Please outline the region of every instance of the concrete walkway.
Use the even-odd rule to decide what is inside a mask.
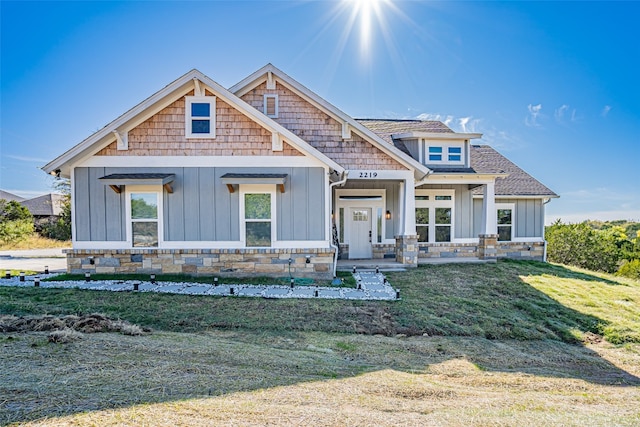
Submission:
[[[67,267],[66,256],[63,252],[63,248],[53,248],[51,249],[20,250],[0,251],[0,272],[3,277],[6,269],[12,269],[22,271],[32,271],[43,272],[47,266],[50,272],[65,272]]]
[[[72,288],[92,290],[115,291],[133,291],[137,288],[137,292],[157,292],[177,294],[212,296],[258,297],[271,299],[294,298],[341,299],[356,300],[395,300],[399,298],[399,294],[386,280],[384,274],[372,272],[359,272],[354,275],[358,288],[325,287],[298,285],[293,287],[277,285],[262,285],[222,284],[215,286],[211,284],[192,283],[124,281],[119,280],[101,281],[75,281],[39,282],[39,288]],[[18,276],[8,279],[2,274],[0,281],[0,286],[27,287],[35,287],[36,278],[43,279],[57,274],[34,276],[26,276],[23,282]]]

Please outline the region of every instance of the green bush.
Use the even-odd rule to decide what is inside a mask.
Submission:
[[[41,233],[44,237],[63,241],[70,240],[72,236],[71,229],[71,214],[70,197],[67,195],[62,205],[62,211],[60,217],[54,221],[43,225]]]
[[[634,279],[640,280],[640,259],[636,259],[631,261],[625,262],[617,271],[616,275],[621,276],[628,277]]]
[[[34,229],[33,217],[27,208],[15,201],[8,201],[4,199],[0,199],[0,242],[5,243],[16,242],[24,239],[33,233]]]
[[[549,261],[580,267],[595,271],[601,271],[612,273],[616,271],[621,257],[621,252],[618,242],[619,238],[613,233],[607,231],[595,230],[586,223],[572,224],[564,224],[557,220],[553,225],[547,227],[545,235],[548,242],[547,253]]]

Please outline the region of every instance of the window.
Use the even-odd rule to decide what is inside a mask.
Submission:
[[[130,214],[132,242],[133,247],[158,247],[158,193],[130,193]]]
[[[418,236],[418,241],[423,243],[446,242],[450,242],[453,237],[453,220],[454,190],[416,190],[416,207],[415,211],[416,219],[416,229]]]
[[[448,147],[448,160],[451,162],[457,162],[461,161],[461,147]]]
[[[187,96],[185,106],[185,136],[188,138],[215,138],[215,97],[211,96]]]
[[[266,247],[271,246],[272,237],[271,228],[271,194],[265,193],[244,193],[244,209],[245,213],[244,217],[245,227],[245,241],[247,247]]]
[[[264,97],[264,114],[271,118],[278,118],[278,94],[265,94]]]
[[[457,142],[444,142],[436,143],[439,145],[430,145],[434,142],[424,141],[426,153],[424,160],[425,164],[447,164],[464,165],[464,156],[463,143]]]
[[[498,241],[511,241],[513,237],[513,207],[505,207],[507,206],[498,208],[497,213],[497,221]]]
[[[442,147],[432,146],[430,146],[428,152],[429,150],[429,161],[442,161]]]
[[[451,216],[452,208],[435,208],[435,238],[436,242],[447,242],[451,241]]]
[[[418,242],[429,242],[429,208],[423,208],[416,208],[416,228],[418,236]]]

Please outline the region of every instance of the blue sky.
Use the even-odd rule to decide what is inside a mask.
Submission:
[[[269,62],[355,118],[413,118],[440,119],[455,130],[484,133],[481,142],[493,146],[561,196],[547,205],[547,222],[556,218],[574,222],[586,219],[640,219],[640,25],[640,2],[507,2],[350,1],[32,2],[1,1],[1,35],[0,188],[26,197],[50,192],[52,181],[39,168],[192,68],[196,68],[227,88]]]

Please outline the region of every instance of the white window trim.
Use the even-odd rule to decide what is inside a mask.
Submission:
[[[216,138],[216,96],[185,96],[185,138]],[[191,117],[191,105],[194,103],[208,103],[210,106],[210,114],[209,118],[210,122],[210,133],[192,133],[192,120],[205,119],[202,117]]]
[[[500,241],[503,242],[513,242],[515,238],[516,214],[515,203],[495,203],[496,215],[497,219],[497,211],[499,210],[510,209],[512,213],[511,216],[511,238],[506,241]],[[498,224],[496,219],[496,232],[500,224]]]
[[[462,142],[431,141],[423,139],[419,151],[423,154],[422,163],[426,165],[430,164],[439,165],[466,165],[466,159],[467,151],[465,148],[466,143]],[[429,160],[429,147],[442,147],[442,160]],[[449,149],[453,147],[460,148],[461,153],[455,153],[455,155],[460,155],[460,161],[448,161]]]
[[[278,118],[279,114],[279,105],[278,94],[264,94],[263,99],[263,109],[264,114],[271,118]],[[269,98],[273,98],[275,102],[275,113],[271,115],[267,113],[267,99]]]
[[[415,208],[429,208],[429,222],[428,226],[429,230],[429,242],[417,242],[422,244],[431,243],[456,243],[455,234],[455,190],[415,189],[415,196],[429,196],[429,200],[415,200]],[[436,230],[436,225],[444,225],[435,223],[435,208],[451,208],[450,241],[448,242],[435,242]],[[435,196],[450,196],[452,200],[435,200]]]
[[[343,235],[344,241],[339,243],[349,244],[350,221],[348,219],[352,208],[372,208],[371,219],[372,245],[389,244],[395,243],[395,239],[386,239],[386,221],[385,217],[386,211],[386,191],[383,189],[337,189],[335,193],[336,200],[334,213],[335,217],[336,225],[339,229],[340,223],[340,208],[345,208],[344,212],[345,218]],[[377,208],[382,208],[382,228],[381,232],[382,240],[380,243],[372,240],[377,240],[378,233],[377,220]],[[340,196],[363,196],[382,197],[382,200],[340,200]],[[338,236],[341,232],[338,228]]]
[[[240,206],[239,210],[240,220],[240,239],[242,247],[251,249],[277,247],[277,221],[276,198],[276,184],[240,184],[239,188]],[[245,207],[245,194],[270,194],[271,208],[271,245],[263,247],[257,246],[247,246],[246,241],[246,230]]]
[[[163,199],[164,193],[162,185],[127,185],[125,188],[126,230],[126,240],[128,248],[137,249],[159,249],[164,247],[164,230],[163,207]],[[131,210],[131,193],[148,193],[157,195],[158,207],[157,205],[158,213],[157,217],[158,229],[158,247],[134,247],[133,244],[132,225]]]

